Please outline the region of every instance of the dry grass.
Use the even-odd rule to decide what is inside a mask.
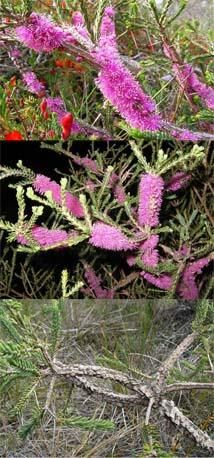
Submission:
[[[208,452],[199,449],[181,430],[159,415],[158,411],[153,410],[149,427],[145,427],[145,416],[147,405],[121,407],[100,401],[90,396],[80,388],[73,388],[66,383],[57,381],[51,397],[48,412],[42,425],[35,430],[32,436],[23,442],[18,435],[18,429],[28,418],[34,403],[42,405],[46,400],[48,386],[43,386],[37,390],[37,399],[32,400],[33,404],[29,406],[27,412],[12,422],[7,417],[7,412],[17,400],[18,390],[0,400],[1,407],[0,426],[0,447],[1,455],[10,458],[33,457],[107,457],[147,457],[154,456],[163,457],[186,456],[190,457],[209,456]],[[194,308],[174,301],[168,304],[144,301],[76,301],[64,303],[62,339],[57,359],[66,363],[97,364],[127,372],[144,380],[144,375],[151,376],[159,365],[191,330],[191,323],[195,314]],[[208,391],[202,393],[182,392],[171,396],[183,412],[197,424],[212,434],[208,410],[213,402]],[[59,418],[63,408],[65,415],[82,415],[89,418],[111,419],[117,425],[113,431],[89,431],[60,425]],[[26,312],[29,316],[34,314],[34,320],[37,324],[37,331],[41,338],[47,337],[49,332],[49,318],[45,311],[44,301],[25,301]],[[185,364],[197,365],[198,357],[197,350],[188,352],[180,359],[175,368],[178,374]],[[116,392],[125,393],[123,388],[111,381],[104,385]],[[149,436],[153,441],[153,455],[149,449]],[[99,386],[103,386],[103,382],[99,382]],[[188,375],[188,365],[186,371]]]

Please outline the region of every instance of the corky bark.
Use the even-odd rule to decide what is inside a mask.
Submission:
[[[61,377],[65,379],[70,383],[85,390],[89,394],[99,400],[121,406],[126,405],[137,406],[148,404],[145,421],[148,425],[153,406],[159,410],[159,412],[169,419],[176,425],[185,429],[198,445],[212,452],[214,451],[214,441],[204,432],[180,411],[172,400],[168,400],[164,396],[171,392],[183,390],[203,389],[214,389],[214,383],[181,382],[167,385],[166,380],[169,372],[180,357],[193,343],[197,337],[197,333],[194,332],[186,337],[176,348],[160,367],[156,374],[145,383],[138,379],[119,371],[101,366],[79,364],[67,365],[55,359],[52,359],[48,353],[43,347],[42,351],[49,366],[41,370],[41,376],[46,377]],[[107,381],[120,383],[124,388],[132,392],[127,394],[118,394],[106,389],[91,382],[91,379],[101,379]]]

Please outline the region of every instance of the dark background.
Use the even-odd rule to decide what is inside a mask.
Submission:
[[[81,260],[87,259],[90,264],[94,265],[95,270],[99,272],[100,266],[100,256],[94,248],[90,247],[90,254],[85,252],[88,250],[80,244],[72,248],[66,248],[40,252],[30,255],[26,253],[17,252],[14,267],[14,271],[10,280],[11,284],[7,294],[5,296],[5,275],[5,271],[11,270],[14,253],[17,247],[17,242],[8,243],[6,231],[0,231],[0,249],[2,260],[0,263],[0,297],[31,297],[30,288],[27,294],[23,284],[23,269],[28,272],[29,265],[35,273],[42,271],[47,272],[47,280],[39,290],[38,298],[48,298],[47,293],[49,286],[48,276],[51,271],[51,276],[50,280],[56,285],[56,296],[54,286],[52,297],[60,297],[61,292],[57,286],[60,282],[61,273],[63,269],[68,269],[69,273],[73,278],[77,279],[77,270],[82,269]],[[59,154],[51,150],[40,148],[40,142],[14,141],[9,142],[3,141],[0,144],[0,153],[1,165],[16,168],[17,160],[22,160],[24,166],[28,167],[36,174],[40,173],[49,177],[59,183],[61,175],[72,173],[69,165],[70,159],[63,154]],[[14,223],[17,221],[17,206],[15,189],[8,187],[9,183],[17,183],[21,178],[10,177],[0,181],[0,217]],[[119,145],[124,148],[123,154],[127,153],[127,158],[130,153],[130,145],[126,142],[77,141],[72,142],[72,152],[77,155],[82,156],[91,156],[90,152],[98,149],[101,154],[114,146],[116,151]],[[121,270],[126,275],[130,274],[130,269],[126,263],[124,263],[123,254],[118,255],[117,252],[102,251],[102,263],[105,267],[106,271],[110,271],[114,270],[114,278],[121,279]],[[144,152],[147,158],[151,157],[152,149],[151,145],[149,141]],[[161,146],[164,150],[168,148],[173,148],[173,145],[167,142],[163,142]],[[105,286],[106,273],[104,273],[103,286]],[[46,143],[54,144],[58,142],[51,141]],[[32,204],[29,200],[29,212]],[[28,203],[25,210],[28,215]],[[31,283],[34,284],[34,277],[32,276]],[[130,191],[137,192],[137,188]],[[81,167],[77,166],[77,170],[79,171]],[[210,271],[210,265],[206,270]],[[199,177],[199,188],[200,186],[200,175]]]
[[[40,173],[49,177],[59,183],[61,174],[57,173],[57,169],[62,173],[69,173],[70,168],[69,163],[70,159],[63,154],[59,154],[51,150],[40,148],[40,141],[31,142],[23,141],[2,141],[0,144],[1,165],[16,168],[18,160],[22,160],[24,166],[29,167],[34,173]],[[24,298],[29,296],[23,288],[23,283],[21,279],[23,269],[27,271],[29,264],[36,273],[40,270],[47,271],[47,275],[51,270],[54,272],[51,278],[55,278],[56,285],[59,283],[62,270],[66,268],[71,275],[75,275],[77,265],[80,261],[81,247],[78,245],[77,247],[39,252],[32,255],[18,252],[16,255],[16,264],[14,270],[10,292],[5,296],[0,287],[0,297],[15,297],[20,294]],[[17,212],[16,191],[8,186],[9,183],[16,184],[22,177],[10,177],[0,181],[0,217],[14,223],[17,221]],[[113,146],[117,147],[119,142],[85,141],[74,141],[72,144],[72,153],[82,156],[90,156],[90,152],[97,149],[102,153]],[[4,261],[11,267],[14,251],[17,246],[17,242],[7,243],[7,235],[6,231],[2,231],[2,236],[0,240],[1,256],[4,254]],[[112,263],[118,265],[119,269],[123,266],[123,259],[119,257],[117,253],[111,252],[103,254],[103,262],[107,265]],[[40,291],[41,296],[46,298],[47,283]],[[127,155],[130,150],[130,146],[125,142],[120,142],[121,146],[127,147]],[[2,264],[0,264],[0,285],[3,277]],[[91,253],[92,258],[89,262],[93,261],[97,254]],[[32,204],[29,200],[29,212]],[[28,203],[26,206],[26,212],[28,215]],[[50,141],[49,144],[53,144],[58,142]],[[78,166],[76,170],[81,170]],[[46,215],[44,210],[44,217]]]
[[[69,158],[62,154],[59,154],[51,150],[40,148],[40,141],[34,141],[30,142],[26,141],[2,141],[0,144],[0,150],[1,164],[9,167],[16,168],[17,160],[22,160],[23,164],[37,174],[43,174],[58,182],[60,181],[60,176],[56,169],[63,173],[68,173],[69,169]],[[0,216],[12,221],[16,221],[16,216],[13,215],[17,208],[15,190],[8,187],[8,182],[13,183],[18,182],[20,178],[10,178],[1,180],[0,185],[1,196],[0,209]],[[72,145],[72,152],[80,156],[84,156],[88,155],[88,151],[92,151],[93,149],[99,149],[101,152],[112,146],[116,142],[110,142],[74,141]],[[49,144],[54,144],[58,142],[50,141]]]

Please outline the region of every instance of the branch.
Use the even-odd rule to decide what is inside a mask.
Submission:
[[[164,362],[157,372],[157,376],[156,380],[157,386],[159,392],[162,391],[162,388],[165,383],[166,380],[170,370],[171,370],[175,363],[179,358],[192,344],[196,338],[198,333],[194,332],[193,333],[188,335],[175,349],[171,354]]]
[[[121,372],[112,369],[94,365],[89,365],[75,364],[71,366],[65,365],[58,361],[54,361],[52,364],[52,369],[56,375],[62,376],[79,377],[83,376],[100,378],[106,380],[111,380],[115,382],[119,383],[134,391],[140,395],[145,397],[149,399],[153,396],[153,392],[148,385],[144,385],[138,380]]]
[[[145,400],[141,396],[137,394],[135,395],[117,394],[99,387],[93,384],[83,377],[71,377],[67,375],[65,377],[71,382],[77,386],[85,390],[88,394],[96,397],[96,399],[100,399],[101,401],[106,402],[113,403],[119,406],[123,406],[128,404],[130,405],[135,404],[139,405],[143,402],[145,402]]]
[[[165,399],[161,401],[161,405],[163,409],[164,413],[173,423],[186,429],[195,440],[198,445],[211,451],[214,451],[214,440],[210,439],[210,438],[207,433],[204,432],[199,428],[180,411],[175,405],[173,401],[169,401]]]
[[[213,390],[214,388],[214,383],[205,383],[189,382],[179,383],[170,384],[166,386],[163,392],[165,393],[177,391],[182,390],[190,390],[194,389],[205,390],[209,389]]]
[[[91,395],[97,397],[105,402],[114,403],[121,406],[125,404],[132,405],[143,405],[146,397],[149,402],[146,414],[146,424],[148,424],[151,413],[151,408],[155,405],[175,424],[184,428],[201,447],[214,451],[214,441],[196,425],[190,420],[175,406],[174,402],[166,399],[161,399],[161,395],[173,391],[184,389],[214,389],[214,383],[178,383],[172,384],[167,387],[163,386],[168,372],[175,362],[180,356],[193,342],[198,333],[192,333],[183,340],[164,363],[158,373],[157,381],[155,385],[143,385],[141,381],[130,376],[110,368],[106,368],[95,365],[83,365],[81,364],[67,365],[55,360],[50,363],[49,356],[44,350],[45,357],[51,366],[41,371],[43,376],[60,376],[67,379],[68,381],[81,388]],[[135,392],[135,395],[118,394],[106,389],[99,387],[88,381],[86,377],[91,377],[100,378],[104,380],[112,380]]]

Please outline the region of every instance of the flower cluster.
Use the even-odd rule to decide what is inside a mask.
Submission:
[[[170,275],[166,274],[162,274],[158,276],[156,276],[147,272],[142,271],[140,274],[140,275],[144,278],[150,283],[159,288],[164,290],[168,290],[172,287],[173,281],[172,277]]]
[[[169,180],[166,184],[165,186],[165,190],[170,191],[176,191],[186,186],[190,179],[191,179],[191,175],[186,173],[187,172],[183,172],[179,171],[181,172],[176,172]]]
[[[31,234],[31,236],[36,243],[38,243],[40,247],[46,247],[54,245],[62,245],[66,243],[69,237],[68,233],[64,230],[60,229],[50,229],[40,226],[36,226],[32,229]],[[29,242],[26,237],[22,234],[18,234],[17,237],[17,241],[20,243],[24,245],[28,245],[30,243]]]
[[[142,262],[146,265],[151,267],[155,267],[158,265],[159,259],[159,254],[157,248],[156,248],[159,242],[159,236],[155,234],[153,234],[146,240],[140,244],[139,249],[140,253],[142,253],[141,258]]]
[[[62,204],[61,193],[61,189],[60,185],[55,182],[50,180],[51,179],[43,175],[37,174],[33,183],[33,187],[38,193],[43,194],[48,191],[51,191],[53,200],[58,204],[60,205]],[[84,216],[84,212],[78,198],[70,193],[66,191],[65,198],[65,203],[68,210],[70,212],[75,216],[78,218],[80,218]]]
[[[115,11],[111,8],[105,8],[100,30],[100,38],[97,47],[91,54],[101,68],[96,80],[96,84],[106,99],[110,101],[112,105],[116,108],[122,117],[133,127],[142,130],[149,130],[154,131],[161,129],[161,118],[156,112],[156,107],[154,102],[148,95],[144,93],[141,87],[130,72],[123,63],[118,50],[116,42],[115,24],[113,20]]]
[[[33,12],[28,19],[26,24],[18,27],[15,30],[17,38],[27,46],[37,52],[50,52],[57,48],[61,46],[66,42],[73,42],[75,41],[71,35],[66,32],[60,27],[56,26],[50,19],[43,15],[40,15],[34,12]]]
[[[29,91],[41,97],[44,94],[45,88],[44,84],[40,82],[34,72],[30,71],[23,73],[23,80],[25,83]]]
[[[162,203],[162,198],[164,187],[164,183],[163,178],[159,176],[154,174],[143,174],[140,180],[139,191],[138,222],[140,226],[144,226],[155,227],[159,224],[159,215]]]
[[[214,89],[201,82],[198,78],[191,65],[187,64],[182,65],[174,64],[172,68],[180,84],[191,96],[196,95],[200,97],[200,98],[209,109],[214,109]]]
[[[199,275],[202,271],[202,269],[208,265],[210,261],[210,259],[206,257],[204,257],[187,265],[184,270],[178,288],[178,292],[182,298],[183,297],[186,300],[197,300],[199,296],[199,291],[196,282],[196,275]]]
[[[19,41],[37,52],[50,52],[58,48],[71,44],[77,48],[75,53],[80,52],[76,59],[87,58],[99,73],[94,82],[103,95],[130,126],[141,131],[163,131],[182,141],[197,141],[203,139],[213,139],[213,134],[201,132],[193,132],[185,128],[178,127],[170,123],[158,112],[156,104],[152,97],[146,93],[126,65],[118,49],[115,28],[115,12],[113,7],[106,7],[103,12],[97,43],[93,44],[81,13],[77,11],[72,14],[72,26],[60,27],[54,24],[50,18],[33,12],[27,20],[26,24],[16,28],[16,35]],[[184,64],[181,69],[180,63],[176,61],[177,57],[175,52],[165,45],[164,52],[174,62],[173,69],[181,85],[189,94],[191,99],[193,94],[198,94],[205,102],[210,109],[214,107],[214,93],[213,89],[200,82],[190,65]],[[73,133],[82,133],[88,135],[96,135],[109,139],[109,135],[88,126],[83,126],[74,120],[71,127],[62,130],[62,137],[65,141]],[[39,90],[35,81],[28,75],[26,83],[30,91],[38,94]],[[58,108],[51,107],[55,102],[56,98],[49,102],[49,110],[58,113]],[[62,116],[62,112],[58,117],[59,123]]]
[[[99,299],[105,299],[103,298],[109,299],[113,299],[114,295],[114,290],[112,289],[104,289],[101,285],[101,278],[96,275],[94,270],[91,266],[87,265],[85,265],[85,271],[84,275],[87,282],[95,297]]]
[[[114,250],[118,251],[122,250],[126,251],[129,250],[133,250],[137,245],[136,243],[126,237],[119,228],[114,227],[101,222],[95,222],[92,228],[91,235],[89,243],[96,247],[105,249],[110,250]]]

